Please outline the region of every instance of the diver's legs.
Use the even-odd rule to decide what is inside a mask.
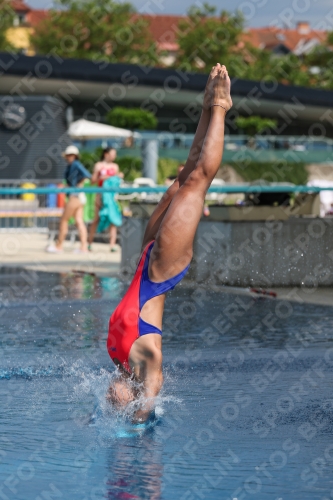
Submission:
[[[230,80],[226,69],[223,65],[214,79],[214,90],[213,103],[219,104],[211,107],[211,117],[199,158],[194,169],[174,196],[172,201],[161,223],[151,255],[149,273],[152,280],[159,282],[171,278],[183,270],[191,262],[193,241],[201,216],[206,193],[221,163],[224,143],[224,122],[226,110],[230,109],[232,102],[230,96]]]
[[[203,143],[209,126],[211,114],[210,108],[212,95],[213,95],[213,79],[215,77],[221,66],[218,64],[212,68],[212,69],[208,79],[205,91],[203,106],[202,112],[200,118],[187,161],[186,162],[184,168],[174,182],[165,193],[151,216],[148,223],[143,240],[142,249],[151,241],[154,240],[167,210],[179,188],[183,184],[194,169],[201,153]]]

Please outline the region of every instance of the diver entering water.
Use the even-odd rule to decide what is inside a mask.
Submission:
[[[108,397],[115,405],[124,406],[142,396],[145,402],[136,410],[135,421],[146,421],[154,407],[154,399],[159,393],[163,384],[162,363],[162,320],[166,293],[175,287],[187,272],[192,258],[194,237],[201,217],[206,194],[221,164],[224,142],[224,123],[225,115],[232,105],[230,94],[230,80],[227,69],[219,64],[213,67],[208,79],[203,100],[203,108],[194,139],[184,168],[163,196],[149,220],[143,240],[141,257],[133,279],[124,297],[110,318],[107,346],[110,357],[119,368],[121,375],[109,388]],[[141,384],[141,389],[134,389],[130,381],[135,381]]]

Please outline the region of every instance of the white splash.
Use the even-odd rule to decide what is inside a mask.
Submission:
[[[85,370],[81,367],[79,375],[76,370],[76,376],[80,375],[80,380],[74,387],[74,391],[72,403],[76,406],[86,400],[88,395],[94,396],[95,404],[95,408],[89,419],[89,425],[96,428],[103,439],[127,438],[139,436],[160,424],[163,416],[170,405],[179,405],[182,401],[167,393],[164,388],[155,400],[155,407],[147,421],[143,423],[133,423],[134,413],[148,401],[142,395],[121,409],[111,404],[106,397],[110,385],[120,376],[117,370],[111,373],[104,369],[100,369],[97,373],[89,370]],[[131,384],[133,388],[137,388],[138,384],[134,380]],[[171,377],[166,376],[167,380],[171,381]]]

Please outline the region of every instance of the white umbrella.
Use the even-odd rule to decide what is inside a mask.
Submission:
[[[128,130],[108,125],[90,121],[83,119],[79,119],[71,124],[68,129],[68,133],[71,138],[81,140],[85,140],[101,138],[107,138],[120,137],[125,138],[133,136],[136,137],[141,135]]]

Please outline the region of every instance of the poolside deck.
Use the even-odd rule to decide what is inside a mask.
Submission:
[[[74,250],[79,248],[79,242],[73,244],[69,241],[65,242],[63,253],[55,254],[46,253],[45,249],[48,243],[48,238],[47,234],[35,233],[28,232],[24,233],[6,233],[0,232],[0,258],[1,266],[6,267],[20,267],[31,270],[49,272],[56,272],[65,273],[73,271],[82,271],[96,274],[98,276],[108,276],[117,274],[120,269],[121,251],[111,253],[109,245],[102,243],[93,243],[93,251],[86,254],[75,253]]]

